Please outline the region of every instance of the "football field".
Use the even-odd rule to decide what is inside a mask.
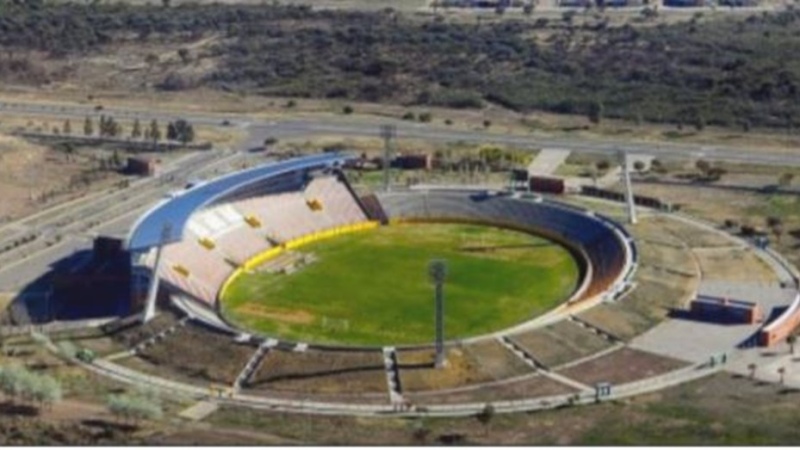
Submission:
[[[524,233],[483,226],[455,224],[404,224],[388,226],[317,242],[295,250],[313,255],[316,260],[291,274],[271,274],[264,271],[243,274],[232,283],[221,300],[221,312],[231,321],[239,326],[265,335],[303,342],[354,345],[402,345],[431,343],[434,335],[434,290],[428,274],[428,264],[433,259],[446,259],[448,272],[444,289],[445,303],[445,333],[447,341],[493,332],[523,322],[547,311],[567,299],[579,282],[579,267],[569,251],[557,243]]]

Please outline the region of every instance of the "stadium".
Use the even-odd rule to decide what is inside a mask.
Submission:
[[[737,349],[780,342],[798,321],[796,290],[788,288],[757,290],[745,301],[727,301],[715,290],[714,269],[693,255],[693,249],[717,246],[726,252],[737,240],[700,223],[653,212],[634,226],[622,223],[633,218],[600,202],[583,207],[549,195],[478,188],[429,188],[357,193],[344,172],[353,157],[337,152],[268,163],[208,181],[170,195],[139,218],[124,243],[130,259],[130,316],[103,327],[119,346],[99,354],[89,367],[102,375],[184,396],[261,409],[328,414],[369,415],[381,414],[458,416],[479,413],[490,403],[498,412],[530,411],[634,396],[703,377],[736,359]],[[441,339],[435,325],[434,286],[427,273],[430,260],[447,261]],[[665,319],[704,311],[717,318],[728,314],[737,327],[696,320],[684,322]],[[767,322],[741,319],[774,307],[782,307],[780,316]],[[755,252],[740,264],[764,268],[766,256]],[[717,337],[698,342],[693,333]]]

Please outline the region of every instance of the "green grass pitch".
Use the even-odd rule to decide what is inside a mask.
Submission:
[[[445,333],[448,340],[484,334],[517,324],[541,314],[565,300],[577,286],[579,269],[571,254],[560,245],[536,236],[490,227],[456,224],[406,224],[389,226],[318,242],[303,247],[298,251],[314,254],[318,260],[291,274],[269,274],[264,271],[244,274],[233,282],[221,300],[221,310],[228,319],[242,327],[268,335],[292,340],[316,343],[358,345],[405,345],[433,342],[433,288],[427,273],[429,260],[436,258],[446,259],[448,266],[448,275],[445,287]]]

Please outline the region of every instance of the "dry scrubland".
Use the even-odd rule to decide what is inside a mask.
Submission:
[[[33,213],[55,202],[55,198],[76,198],[86,194],[90,190],[82,182],[94,165],[83,155],[69,155],[64,152],[38,145],[16,137],[0,134],[0,221],[12,219]],[[109,173],[99,175],[98,184],[109,185],[120,180],[120,176]],[[62,193],[56,197],[49,197],[50,193]],[[47,195],[47,201],[42,201]]]

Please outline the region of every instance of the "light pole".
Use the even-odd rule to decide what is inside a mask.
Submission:
[[[391,124],[386,124],[381,126],[380,134],[384,141],[383,170],[384,168],[383,189],[386,193],[389,191],[390,177],[390,167],[392,148],[392,141],[396,134],[396,126]]]
[[[172,224],[168,222],[163,225],[161,233],[161,240],[157,247],[155,261],[153,268],[144,311],[142,318],[142,323],[148,323],[155,315],[155,309],[157,300],[159,283],[159,274],[162,261],[162,251],[169,241],[172,235]]]
[[[435,368],[443,368],[445,364],[444,345],[444,324],[443,320],[444,312],[444,301],[443,288],[447,273],[447,269],[446,260],[432,260],[429,264],[429,275],[435,286]]]

